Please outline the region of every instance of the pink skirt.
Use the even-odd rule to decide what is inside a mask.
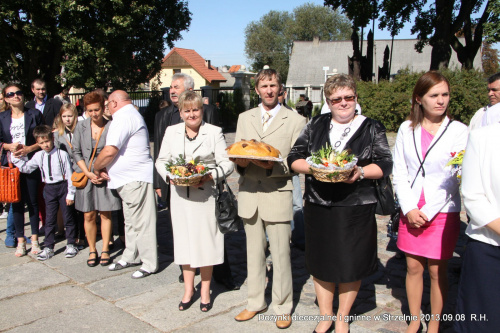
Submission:
[[[459,236],[460,228],[460,212],[443,213],[439,213],[429,222],[420,228],[411,228],[407,218],[401,213],[397,244],[398,248],[403,252],[431,259],[446,260],[452,258],[455,247]]]

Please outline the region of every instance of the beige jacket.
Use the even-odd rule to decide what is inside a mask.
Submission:
[[[289,222],[292,218],[292,193],[293,187],[291,174],[286,163],[286,158],[303,128],[306,124],[307,119],[282,106],[264,134],[262,130],[262,123],[261,110],[258,106],[239,115],[236,133],[235,143],[243,139],[249,140],[253,139],[267,143],[280,151],[284,162],[276,163],[272,170],[266,170],[251,163],[247,168],[237,168],[240,175],[239,181],[238,210],[240,216],[248,219],[254,216],[257,208],[261,219],[268,222]]]

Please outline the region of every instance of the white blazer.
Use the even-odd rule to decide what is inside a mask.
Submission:
[[[438,212],[461,212],[461,201],[459,191],[459,183],[456,177],[451,174],[451,167],[446,167],[452,152],[458,152],[466,147],[468,131],[465,125],[457,121],[450,122],[446,116],[429,147],[430,148],[449,124],[449,127],[429,153],[424,163],[425,177],[421,171],[417,174],[420,164],[423,160],[421,148],[421,125],[417,126],[414,131],[417,150],[414,145],[413,130],[410,126],[410,121],[405,121],[399,129],[394,150],[393,183],[402,211],[405,215],[410,211],[416,208],[423,188],[426,202],[421,210],[430,221]],[[416,177],[415,183],[411,189],[411,184]]]
[[[209,169],[213,169],[218,166],[218,179],[215,170],[212,174],[215,183],[222,181],[222,171],[228,177],[232,172],[234,167],[232,162],[228,158],[226,150],[226,143],[221,128],[204,122],[200,127],[198,136],[196,140],[197,145],[193,152],[189,152],[194,158],[198,158],[200,162],[206,164]],[[166,179],[167,175],[165,164],[178,157],[179,154],[184,155],[185,129],[185,122],[167,127],[162,143],[158,158],[155,164],[157,170],[163,179]]]
[[[467,235],[479,241],[496,246],[500,246],[500,235],[490,229],[485,225],[500,217],[500,156],[498,146],[500,139],[500,124],[497,123],[492,125],[471,131],[463,162],[462,181],[462,192],[464,200],[464,206],[470,218],[470,222],[466,230]]]

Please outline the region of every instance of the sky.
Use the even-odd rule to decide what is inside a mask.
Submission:
[[[308,2],[320,5],[324,5],[324,0],[254,0],[250,1],[228,0],[188,0],[188,7],[193,16],[189,30],[182,32],[183,39],[175,42],[174,46],[182,48],[193,49],[205,59],[210,60],[214,66],[235,65],[245,65],[248,69],[250,62],[246,57],[244,49],[245,37],[244,30],[251,21],[257,21],[271,10],[292,12],[294,8]],[[396,38],[400,39],[415,38],[410,31],[410,25],[403,29]],[[376,25],[375,39],[390,39],[390,32],[378,30]],[[364,29],[366,34],[369,29]]]

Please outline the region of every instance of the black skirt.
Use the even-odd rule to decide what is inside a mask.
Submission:
[[[344,283],[357,281],[367,277],[377,271],[377,228],[375,216],[376,204],[340,207],[328,207],[314,204],[306,201],[304,209],[306,248],[306,266],[310,274],[316,278],[325,282]]]

